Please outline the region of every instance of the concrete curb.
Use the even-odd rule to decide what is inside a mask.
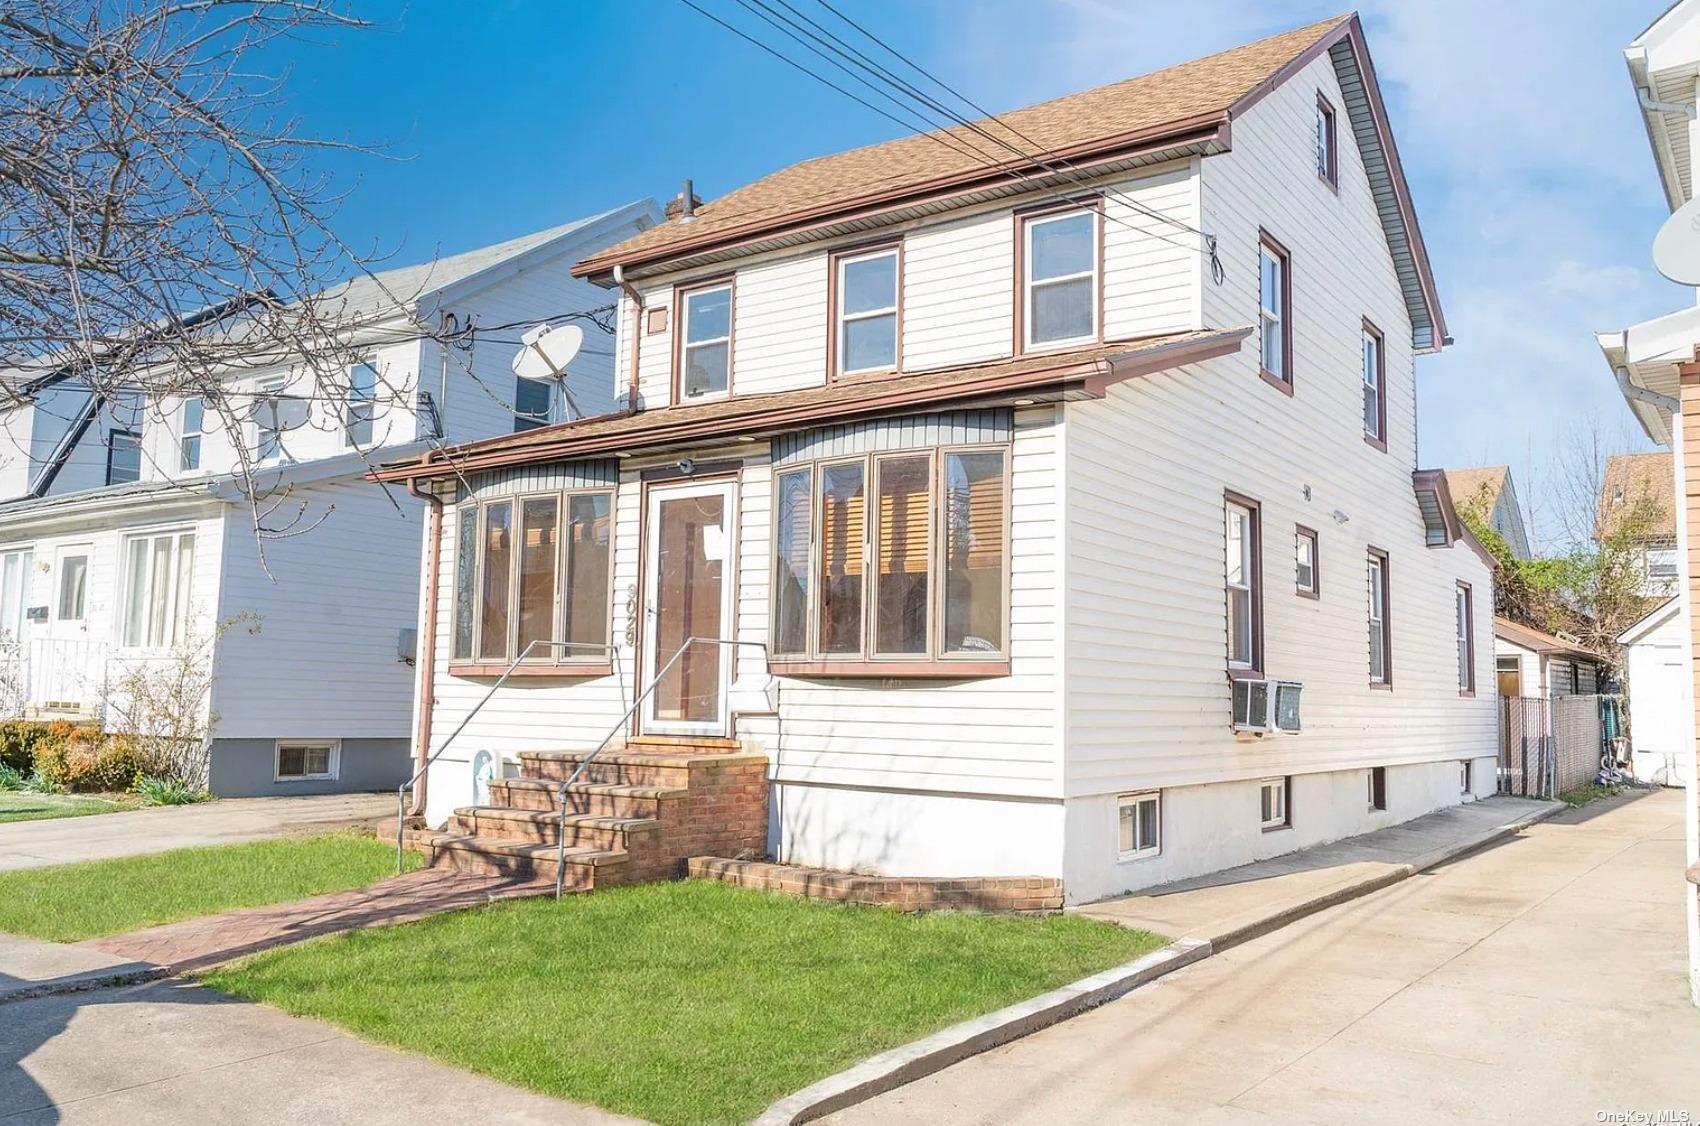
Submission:
[[[861,1102],[940,1070],[953,1063],[1030,1034],[1115,999],[1170,972],[1210,955],[1209,943],[1195,940],[1182,940],[1130,962],[1019,1003],[951,1027],[917,1041],[871,1057],[850,1068],[779,1100],[755,1120],[756,1126],[777,1126],[808,1121]]]
[[[1563,803],[1555,802],[1459,842],[1436,849],[1377,873],[1259,915],[1231,920],[1213,935],[1183,938],[1142,958],[874,1056],[773,1103],[755,1121],[755,1126],[787,1126],[816,1119],[930,1075],[966,1058],[1039,1031],[1125,995],[1169,973],[1327,909],[1377,891],[1446,862],[1468,855],[1568,809]]]
[[[170,975],[172,971],[167,967],[145,962],[134,962],[33,982],[20,982],[0,987],[0,1004],[4,1004],[43,997],[130,985],[159,979]]]

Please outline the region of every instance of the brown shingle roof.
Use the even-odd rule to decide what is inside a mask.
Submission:
[[[379,480],[394,481],[450,476],[483,468],[645,451],[795,430],[807,427],[979,402],[1101,395],[1109,384],[1236,351],[1251,331],[1250,327],[1177,333],[1098,345],[1074,350],[864,381],[838,382],[794,390],[664,407],[574,421],[469,443],[430,453],[424,460],[386,464],[370,475]]]
[[[1505,485],[1509,470],[1507,466],[1488,466],[1445,470],[1451,494],[1457,505],[1475,512],[1484,519],[1489,516],[1496,505]]]
[[[899,139],[797,163],[698,207],[691,222],[667,222],[581,261],[573,272],[582,275],[606,272],[616,263],[647,261],[723,237],[750,234],[827,210],[875,201],[900,192],[943,189],[967,177],[985,175],[990,164],[1006,157],[1009,167],[1034,168],[1036,162],[975,134],[967,126]],[[1019,137],[989,118],[976,123],[1022,152],[1071,159],[1129,140],[1226,121],[1237,104],[1278,79],[1287,67],[1354,18],[1344,15],[1162,70],[998,115]],[[955,146],[940,142],[940,136],[953,138]]]
[[[1603,476],[1596,517],[1596,534],[1602,538],[1618,530],[1622,522],[1646,502],[1654,506],[1651,523],[1644,533],[1650,538],[1675,538],[1674,473],[1670,452],[1612,455],[1607,460]]]

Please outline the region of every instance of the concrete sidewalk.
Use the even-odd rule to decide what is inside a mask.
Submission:
[[[0,932],[0,1004],[56,993],[83,991],[118,984],[129,984],[164,975],[165,968],[128,956],[8,934]]]
[[[1566,809],[1561,803],[1497,796],[1420,817],[1400,825],[1227,870],[1072,909],[1075,913],[1180,939],[1203,940],[1218,952],[1280,927],[1306,915],[1368,893],[1477,848]]]
[[[189,806],[154,807],[92,816],[0,824],[0,871],[129,856],[197,846],[223,844],[369,824],[388,816],[393,823],[396,797],[392,793],[229,799]]]

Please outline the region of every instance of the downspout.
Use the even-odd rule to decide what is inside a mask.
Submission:
[[[623,265],[616,263],[613,268],[613,279],[622,292],[629,298],[633,306],[633,313],[628,380],[628,411],[637,412],[639,404],[639,338],[642,327],[643,303],[641,295],[624,277]]]
[[[429,511],[428,524],[429,548],[426,557],[424,574],[425,606],[417,659],[419,682],[415,743],[416,769],[423,768],[429,755],[434,705],[434,684],[438,613],[442,530],[444,501],[432,492],[421,489],[417,478],[406,481],[409,494],[426,502]],[[428,771],[421,773],[415,786],[410,816],[423,816],[426,806]]]
[[[1675,413],[1679,410],[1679,403],[1676,398],[1656,392],[1632,383],[1627,367],[1620,365],[1614,368],[1614,374],[1621,393],[1628,399],[1649,404],[1659,409]]]

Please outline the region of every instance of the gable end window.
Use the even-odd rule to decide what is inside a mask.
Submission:
[[[130,430],[115,429],[109,432],[105,481],[108,485],[140,481],[141,473],[141,443],[139,434]]]
[[[1361,361],[1364,435],[1366,442],[1385,452],[1387,448],[1386,437],[1385,351],[1385,338],[1372,322],[1365,319],[1363,323]]]
[[[1262,668],[1263,648],[1260,509],[1256,502],[1229,492],[1225,504],[1225,580],[1227,636],[1227,663],[1230,675],[1255,674]]]
[[[344,408],[344,424],[345,444],[351,447],[363,447],[371,445],[378,376],[376,368],[371,363],[359,363],[350,368],[348,398]]]
[[[1264,232],[1259,243],[1260,372],[1264,379],[1289,394],[1293,391],[1290,256],[1282,245]]]
[[[733,283],[723,282],[677,293],[675,305],[680,308],[676,372],[675,400],[680,402],[713,399],[730,394],[734,296]]]
[[[1095,341],[1100,335],[1101,213],[1097,204],[1023,216],[1020,220],[1021,304],[1020,314],[1022,350],[1041,349]]]
[[[1320,598],[1320,557],[1318,532],[1303,526],[1295,526],[1295,576],[1296,592],[1302,596],[1313,598]]]
[[[1317,176],[1332,188],[1338,188],[1338,158],[1336,116],[1333,106],[1322,93],[1318,91],[1315,126],[1315,160]]]
[[[1138,859],[1161,854],[1161,794],[1158,790],[1140,793],[1120,795],[1117,800],[1118,812],[1118,860]]]
[[[1371,548],[1368,555],[1367,578],[1369,652],[1369,680],[1373,687],[1392,687],[1392,667],[1390,613],[1389,559],[1385,552]]]
[[[1007,447],[944,447],[874,454],[786,468],[775,474],[773,663],[795,674],[882,675],[999,675],[1008,670],[1009,480]]]
[[[1474,697],[1476,688],[1475,673],[1475,653],[1472,587],[1467,583],[1458,581],[1455,593],[1455,611],[1459,693],[1463,696]]]
[[[886,247],[836,256],[832,265],[833,371],[838,375],[859,375],[891,372],[899,370],[901,247]]]
[[[597,490],[504,497],[457,507],[452,662],[472,662],[499,671],[515,660],[544,665],[607,665],[611,592],[612,491]]]

